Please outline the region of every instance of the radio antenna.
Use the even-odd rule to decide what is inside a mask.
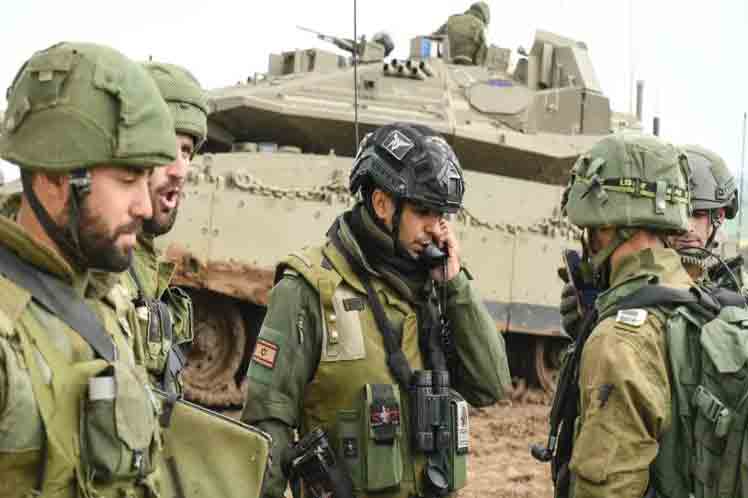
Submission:
[[[360,48],[357,33],[357,0],[353,0],[353,27],[354,49],[353,53],[354,79],[354,121],[355,141],[353,149],[355,155],[358,148],[359,142],[358,102],[358,53]]]

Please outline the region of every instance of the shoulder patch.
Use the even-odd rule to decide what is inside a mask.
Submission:
[[[268,340],[262,339],[258,339],[253,356],[254,361],[263,366],[270,369],[274,368],[279,349],[278,345]]]
[[[619,310],[616,317],[616,322],[626,325],[634,327],[639,327],[644,324],[648,316],[648,311],[644,309],[627,309],[625,310]]]

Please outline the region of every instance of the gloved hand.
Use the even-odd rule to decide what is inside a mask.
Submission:
[[[572,284],[566,283],[562,290],[559,309],[562,319],[562,326],[568,335],[575,339],[578,334],[578,330],[581,325],[582,318],[579,312],[578,297]]]

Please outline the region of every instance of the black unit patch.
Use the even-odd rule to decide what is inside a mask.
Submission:
[[[342,300],[344,309],[349,312],[352,311],[363,311],[365,308],[364,298],[350,298]]]
[[[397,130],[393,130],[387,137],[384,142],[383,147],[398,160],[402,160],[415,145],[413,141],[404,134]]]

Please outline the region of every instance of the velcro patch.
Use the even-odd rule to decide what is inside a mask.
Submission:
[[[384,141],[383,146],[389,153],[399,160],[403,160],[409,151],[414,148],[415,144],[409,137],[397,130],[393,130]]]
[[[365,307],[363,298],[357,298],[349,298],[343,300],[343,304],[345,311],[363,311]]]
[[[643,309],[627,309],[625,310],[619,310],[617,314],[616,321],[618,323],[634,327],[640,327],[646,321],[648,314],[647,310]]]
[[[267,368],[274,368],[279,348],[278,345],[266,340],[261,339],[257,341],[253,356],[253,360],[257,363]]]

